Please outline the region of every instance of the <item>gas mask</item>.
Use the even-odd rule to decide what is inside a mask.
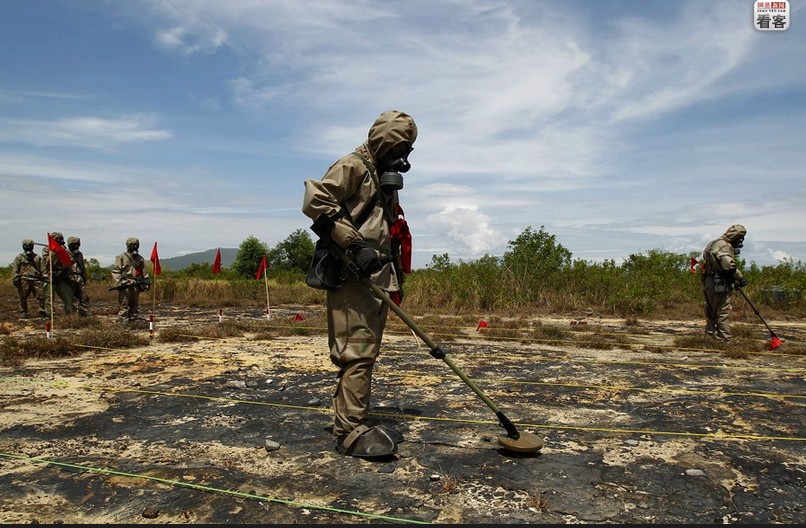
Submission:
[[[412,167],[407,159],[413,148],[407,143],[401,143],[389,151],[380,165],[381,173],[379,180],[382,190],[387,191],[400,191],[403,187],[403,178],[401,174],[406,172]]]
[[[35,244],[31,243],[29,244],[25,244],[23,245],[23,249],[25,254],[28,258],[32,258],[34,255],[34,245]]]
[[[741,248],[743,247],[743,238],[741,238],[736,240],[731,244],[734,250],[734,254],[738,256],[741,252]]]
[[[78,243],[69,243],[68,246],[69,250],[74,252],[78,250],[80,246],[80,244]]]
[[[133,255],[138,253],[139,247],[139,243],[129,243],[131,244],[127,244],[127,251]]]

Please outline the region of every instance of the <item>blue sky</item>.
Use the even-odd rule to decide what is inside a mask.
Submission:
[[[502,254],[523,229],[543,227],[582,261],[622,260],[653,249],[684,253],[697,251],[735,222],[748,227],[743,257],[764,266],[785,258],[806,261],[806,7],[793,1],[789,30],[763,32],[753,28],[753,0],[712,1],[370,0],[160,1],[0,0],[0,263],[11,264],[26,237],[43,243],[50,231],[81,237],[83,254],[110,266],[129,236],[137,236],[147,257],[156,241],[161,259],[219,247],[236,247],[250,235],[272,247],[311,222],[301,212],[304,179],[321,177],[331,163],[363,142],[374,119],[384,110],[399,109],[413,116],[420,130],[400,199],[413,235],[415,269],[430,264],[432,256],[446,253],[455,261]]]

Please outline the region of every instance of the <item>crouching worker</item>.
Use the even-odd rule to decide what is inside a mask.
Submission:
[[[373,368],[378,357],[389,308],[362,279],[369,279],[398,303],[402,297],[403,273],[398,244],[394,243],[389,231],[402,212],[398,202],[398,192],[403,186],[402,173],[411,167],[407,159],[417,136],[417,128],[411,116],[399,111],[384,111],[369,129],[368,139],[353,151],[335,162],[320,180],[306,179],[302,212],[314,221],[312,229],[324,240],[334,244],[355,263],[360,276],[352,275],[347,266],[342,266],[339,284],[327,289],[328,338],[331,362],[339,369],[332,402],[335,415],[333,429],[338,453],[345,455],[368,458],[388,456],[397,453],[397,444],[403,441],[402,434],[388,426],[368,421]]]

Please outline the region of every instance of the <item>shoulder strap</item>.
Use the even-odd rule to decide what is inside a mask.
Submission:
[[[373,207],[380,202],[380,185],[377,185],[377,189],[374,199],[370,200],[361,212],[361,213],[357,218],[353,219],[353,225],[358,229],[368,218],[372,211]],[[357,151],[353,151],[352,154],[359,158],[363,163],[367,169],[368,175],[372,176],[372,168],[366,158]],[[352,219],[352,214],[348,210],[348,214]]]

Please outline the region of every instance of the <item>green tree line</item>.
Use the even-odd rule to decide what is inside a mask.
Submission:
[[[591,262],[578,259],[542,226],[537,230],[530,226],[507,244],[507,250],[500,256],[486,254],[478,259],[454,261],[447,253],[435,255],[425,268],[415,270],[405,277],[403,308],[417,312],[482,313],[508,313],[513,315],[581,312],[605,316],[683,318],[699,317],[702,313],[701,275],[690,271],[691,258],[700,259],[700,253],[681,254],[658,249],[630,255],[618,265],[614,260]],[[184,289],[194,289],[229,305],[248,297],[258,302],[265,296],[255,275],[264,257],[267,262],[267,277],[275,285],[287,285],[284,295],[278,295],[278,302],[324,302],[324,293],[304,286],[304,278],[314,252],[314,242],[306,230],[298,229],[272,248],[251,234],[241,244],[232,266],[214,274],[210,263],[195,264],[178,271],[163,271],[160,277],[162,294],[166,300],[194,298],[189,294],[178,295]],[[806,288],[806,267],[801,261],[787,260],[774,265],[762,266],[739,259],[738,263],[749,283],[744,292],[760,306],[779,317],[806,317],[806,306],[801,294]],[[90,259],[89,272],[101,270],[95,261]],[[10,278],[10,265],[3,272]]]
[[[700,272],[692,273],[690,269],[691,258],[700,259],[700,253],[683,254],[654,249],[638,254],[631,254],[619,265],[612,259],[597,263],[578,259],[542,226],[537,230],[530,226],[509,243],[503,256],[486,255],[474,260],[453,261],[447,253],[435,255],[424,269],[415,270],[405,278],[404,289],[406,303],[420,311],[505,312],[516,313],[534,311],[562,313],[577,310],[609,315],[646,317],[697,314],[702,297]],[[252,235],[242,242],[235,261],[224,277],[254,278],[261,261],[265,255],[272,279],[281,282],[302,282],[314,251],[314,242],[306,230],[298,229],[272,249]],[[802,316],[806,313],[801,293],[806,289],[806,266],[800,261],[786,261],[770,266],[761,266],[739,259],[738,263],[750,284],[744,291],[755,296],[762,305],[788,311],[791,315]],[[176,273],[211,276],[210,264],[203,264]]]

